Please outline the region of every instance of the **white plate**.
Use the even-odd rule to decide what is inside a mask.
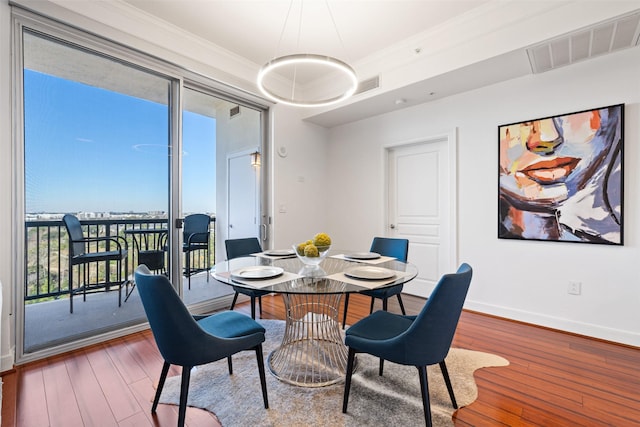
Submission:
[[[284,272],[283,268],[270,266],[250,266],[248,267],[242,268],[231,272],[231,277],[235,279],[266,279],[276,277],[280,275]]]
[[[381,257],[381,255],[377,253],[373,252],[357,252],[355,253],[346,254],[345,257],[346,258],[360,260],[368,260],[377,259]]]
[[[358,279],[375,280],[380,280],[387,279],[391,278],[395,276],[395,271],[384,268],[372,266],[358,266],[345,271],[346,276]]]
[[[288,256],[295,255],[295,252],[291,249],[283,249],[277,250],[279,249],[275,249],[273,250],[269,250],[264,252],[265,255],[274,256]]]

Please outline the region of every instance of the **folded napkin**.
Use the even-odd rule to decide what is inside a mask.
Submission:
[[[297,257],[295,253],[284,255],[271,255],[264,252],[259,252],[261,253],[254,253],[250,255],[254,256],[272,260],[291,258]]]
[[[391,283],[402,277],[409,276],[411,273],[393,270],[395,274],[392,278],[378,280],[362,279],[358,279],[350,277],[346,275],[342,272],[340,273],[336,273],[326,277],[328,279],[335,280],[363,287],[370,289],[374,289]]]
[[[372,259],[359,259],[349,258],[344,254],[337,254],[335,255],[331,255],[330,257],[349,261],[362,263],[376,265],[374,264],[379,264],[390,261],[397,258],[386,256],[381,256],[380,258]]]
[[[229,272],[215,274],[226,280],[222,280],[231,285],[234,283],[250,286],[254,288],[260,289],[264,288],[281,283],[297,279],[303,277],[295,273],[285,272],[279,276],[266,279],[243,279],[231,278],[231,273]],[[227,282],[230,278],[232,282]]]

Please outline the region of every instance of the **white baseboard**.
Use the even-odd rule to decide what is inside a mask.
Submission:
[[[640,347],[640,333],[624,330],[609,328],[599,325],[575,321],[571,319],[557,317],[531,312],[513,309],[511,308],[466,300],[465,309],[493,315],[559,330],[605,340],[632,346]]]
[[[15,360],[15,347],[12,346],[9,350],[11,350],[9,352],[0,356],[0,372],[3,372],[8,371],[14,368]]]

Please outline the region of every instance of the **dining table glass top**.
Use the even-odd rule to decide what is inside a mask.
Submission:
[[[380,289],[406,283],[417,276],[418,271],[415,265],[384,256],[375,260],[359,260],[346,258],[350,251],[333,251],[318,265],[319,269],[311,270],[295,256],[270,256],[262,253],[217,263],[213,274],[216,279],[226,284],[253,289],[261,289],[269,292],[282,293],[317,294],[354,293],[372,289]]]

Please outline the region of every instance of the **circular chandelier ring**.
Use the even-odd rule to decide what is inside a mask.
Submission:
[[[314,54],[293,54],[275,58],[270,61],[261,68],[257,78],[257,83],[258,87],[263,94],[271,100],[292,106],[301,107],[316,107],[325,106],[337,103],[352,96],[355,92],[358,86],[357,78],[354,69],[347,64],[333,57]],[[350,81],[350,87],[343,93],[335,97],[313,101],[296,100],[292,98],[283,97],[277,94],[265,87],[264,82],[265,77],[279,68],[289,65],[296,65],[299,64],[317,64],[331,67],[343,73]]]

